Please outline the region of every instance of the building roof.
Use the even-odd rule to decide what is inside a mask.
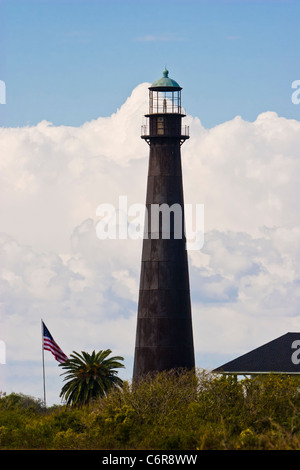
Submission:
[[[169,78],[168,74],[169,74],[168,70],[165,69],[163,72],[163,77],[157,80],[151,85],[150,89],[154,89],[152,88],[159,89],[165,89],[167,88],[181,90],[181,88],[179,84],[174,80],[170,78]]]
[[[214,370],[214,372],[242,375],[247,374],[279,373],[300,374],[300,333],[290,332],[277,338],[221,366]]]

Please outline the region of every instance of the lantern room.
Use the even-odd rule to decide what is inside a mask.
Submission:
[[[168,77],[168,70],[163,70],[163,77],[153,83],[149,89],[149,114],[166,113],[171,113],[182,114],[181,101],[181,91],[182,89],[176,81]]]
[[[188,126],[182,126],[181,119],[186,115],[181,105],[181,93],[182,87],[174,80],[169,77],[169,72],[165,69],[163,72],[163,77],[155,81],[149,88],[149,112],[144,116],[150,120],[146,124],[142,126],[142,133],[141,137],[147,141],[150,145],[151,141],[156,142],[157,138],[162,137],[174,138],[182,143],[189,138],[189,130]]]

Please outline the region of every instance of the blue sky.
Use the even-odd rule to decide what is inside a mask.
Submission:
[[[1,0],[1,79],[5,81],[7,89],[7,105],[1,109],[3,126],[33,125],[44,119],[59,125],[79,125],[86,121],[111,114],[116,111],[139,83],[151,82],[160,77],[165,64],[170,71],[170,75],[184,87],[184,105],[189,113],[200,118],[205,127],[211,127],[239,115],[252,122],[261,111],[271,110],[290,118],[299,118],[299,108],[291,103],[291,82],[299,78],[300,36],[299,24],[300,4],[297,0],[230,1],[174,0],[109,0]]]

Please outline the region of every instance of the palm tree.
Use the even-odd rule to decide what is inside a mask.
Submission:
[[[108,357],[112,350],[108,349],[97,352],[93,351],[91,355],[83,351],[80,354],[74,351],[66,361],[58,366],[67,370],[60,375],[66,375],[65,380],[69,380],[64,385],[61,391],[60,396],[66,399],[67,405],[71,405],[81,406],[88,403],[90,399],[106,395],[110,388],[115,387],[122,387],[123,381],[117,375],[117,371],[113,369],[125,367],[119,361],[124,359],[122,356]]]

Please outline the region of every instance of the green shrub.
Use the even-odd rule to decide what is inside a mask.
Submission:
[[[107,395],[79,408],[60,406],[45,409],[39,400],[19,394],[0,395],[0,449],[146,449],[169,450],[203,450],[236,449],[241,450],[300,449],[300,402],[299,381],[297,377],[282,376],[271,374],[239,380],[233,376],[223,376],[199,370],[195,373],[177,372],[171,371],[149,376],[136,383],[124,382],[123,387],[112,389]]]

